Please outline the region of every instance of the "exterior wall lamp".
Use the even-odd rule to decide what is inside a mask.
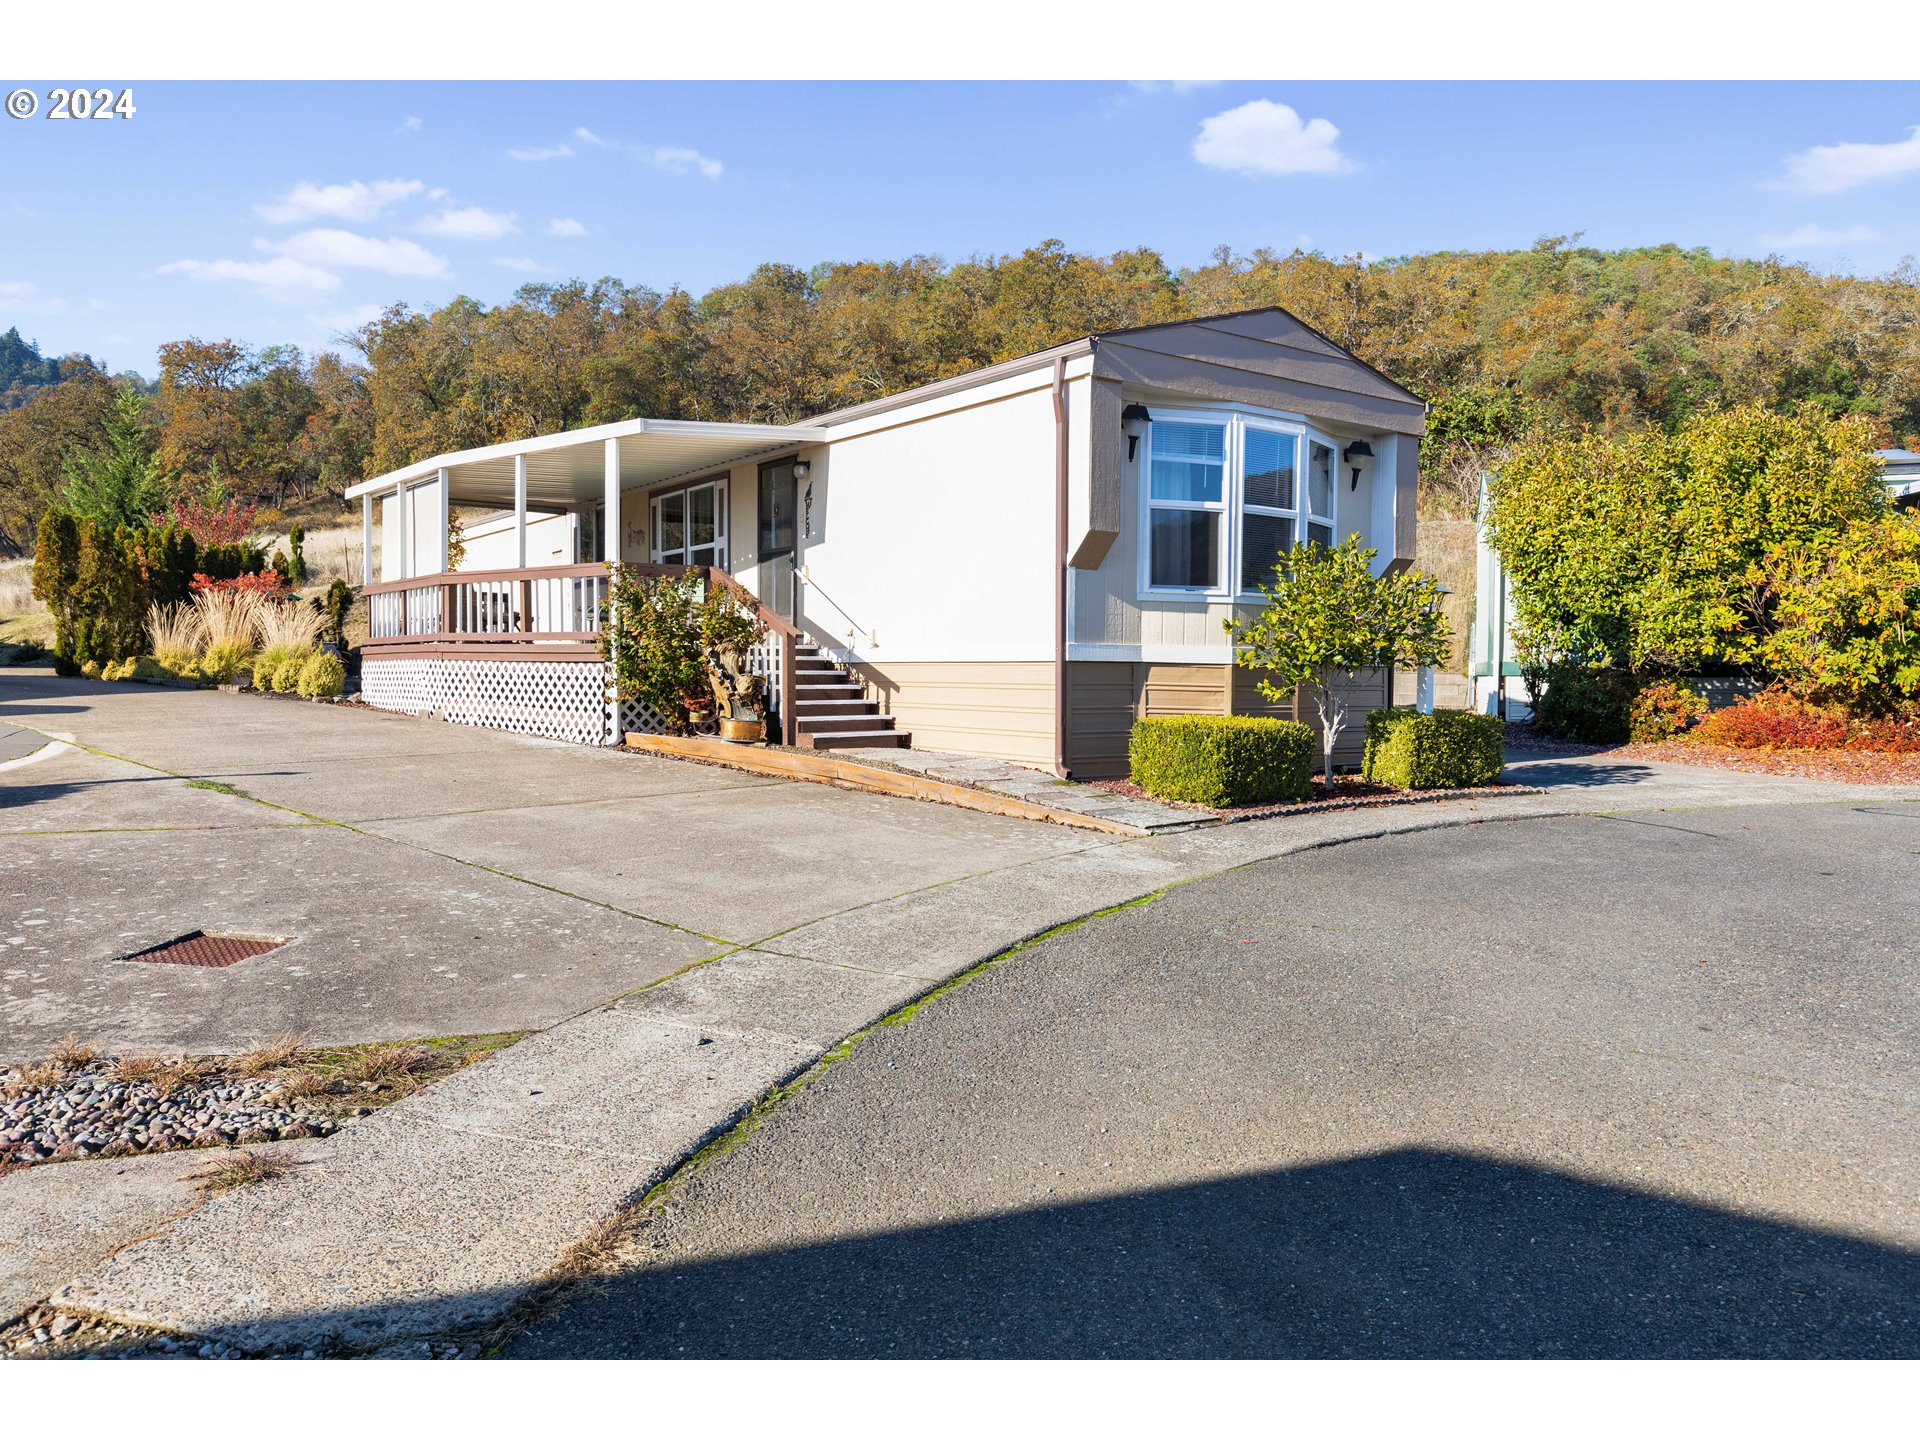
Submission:
[[[803,459],[796,459],[792,465],[792,476],[797,481],[804,481],[810,473],[810,463]]]
[[[1362,468],[1355,462],[1362,459],[1372,459],[1374,453],[1369,443],[1363,440],[1357,440],[1350,443],[1342,452],[1343,457],[1352,468],[1350,491],[1356,491]]]
[[[1146,405],[1135,402],[1124,407],[1121,416],[1122,429],[1128,440],[1127,461],[1131,462],[1136,458],[1138,442],[1151,418]]]

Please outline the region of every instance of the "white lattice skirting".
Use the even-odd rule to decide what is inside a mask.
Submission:
[[[417,715],[433,715],[448,721],[584,744],[603,744],[607,739],[606,667],[598,660],[551,662],[415,657],[402,659],[362,658],[361,697],[371,707]]]

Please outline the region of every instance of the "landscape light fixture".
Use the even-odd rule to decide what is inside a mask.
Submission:
[[[1369,443],[1363,440],[1357,440],[1350,443],[1343,451],[1343,457],[1352,467],[1352,475],[1350,483],[1350,491],[1356,491],[1362,468],[1355,461],[1362,459],[1371,459],[1374,454]]]
[[[1135,458],[1142,427],[1151,421],[1151,416],[1145,405],[1136,402],[1127,405],[1122,412],[1121,418],[1123,431],[1128,440],[1128,451],[1127,458],[1130,463]]]

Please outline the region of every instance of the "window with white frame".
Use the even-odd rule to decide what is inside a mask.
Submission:
[[[1148,476],[1150,549],[1149,584],[1157,588],[1214,589],[1221,585],[1229,423],[1195,418],[1158,421],[1151,425]]]
[[[1337,442],[1296,422],[1225,412],[1156,411],[1148,429],[1143,468],[1144,552],[1142,562],[1143,590],[1162,593],[1249,594],[1269,580],[1281,556],[1299,542],[1331,546],[1335,532]]]

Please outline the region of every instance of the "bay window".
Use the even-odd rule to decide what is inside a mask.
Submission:
[[[1141,577],[1144,590],[1225,596],[1250,594],[1269,579],[1282,555],[1300,541],[1331,546],[1335,532],[1337,442],[1294,422],[1225,412],[1180,412],[1156,408],[1148,428],[1144,458],[1142,504],[1145,538]]]

